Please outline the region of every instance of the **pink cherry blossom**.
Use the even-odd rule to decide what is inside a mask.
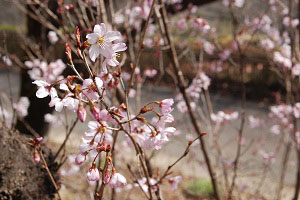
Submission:
[[[157,74],[157,70],[148,68],[148,70],[147,68],[144,72],[144,75],[147,77],[152,78]]]
[[[93,33],[89,34],[87,34],[86,38],[88,39],[88,43],[92,45],[89,49],[89,55],[91,60],[95,62],[96,58],[101,54],[103,56],[107,58],[112,58],[112,57],[114,53],[112,46],[112,42],[116,40],[121,40],[121,36],[120,32],[116,31],[107,31],[106,25],[103,23],[94,26],[94,28]]]
[[[296,76],[300,76],[300,63],[297,63],[297,64],[293,66],[292,71],[292,75]]]
[[[193,23],[193,27],[196,29],[198,29],[204,33],[207,33],[210,29],[211,28],[207,21],[205,19],[201,18],[197,18],[195,19],[194,19]]]
[[[185,101],[182,100],[178,102],[177,105],[177,109],[182,113],[184,113],[188,111],[188,109],[186,105]],[[193,111],[196,107],[196,103],[195,102],[191,102],[190,105]]]
[[[77,164],[76,166],[75,158],[76,160],[76,155],[68,155],[67,163],[68,163],[70,167],[68,168],[62,169],[60,173],[63,176],[70,176],[79,172],[80,168]]]
[[[128,94],[129,99],[130,98],[134,98],[136,95],[136,91],[134,89],[130,89],[129,93]]]
[[[110,57],[106,57],[105,61],[104,62],[108,65],[112,66],[116,66],[120,64],[118,60],[117,59],[117,58],[119,55],[117,52],[125,51],[127,48],[126,44],[124,43],[119,43],[115,44],[111,44],[113,45],[111,47],[113,52]]]
[[[208,54],[211,55],[214,53],[215,48],[213,44],[207,41],[204,41],[203,44],[204,51]]]
[[[85,95],[83,95],[87,97],[91,100],[97,100],[99,97],[97,89],[92,79],[86,79],[83,81],[82,90]],[[103,81],[98,77],[95,78],[98,89],[99,90],[101,90],[101,88],[103,85]]]
[[[8,66],[11,66],[13,64],[9,57],[5,56],[3,56],[2,59],[4,63]],[[1,57],[1,53],[0,55]]]
[[[32,61],[25,61],[25,66],[30,69],[28,72],[29,75],[32,80],[43,80],[51,84],[63,78],[62,73],[66,67],[66,66],[62,61],[61,59],[51,62],[48,64],[47,62],[38,60],[39,59],[36,59]]]
[[[59,39],[56,33],[57,32],[52,31],[49,31],[48,35],[47,35],[49,40],[51,44],[55,44]]]
[[[43,139],[43,137],[39,137],[35,139],[37,140],[36,141],[39,143],[41,143]]]
[[[171,186],[172,191],[173,190],[176,190],[178,186],[179,183],[181,182],[182,178],[181,176],[175,176],[177,177],[169,178],[168,180]]]
[[[240,8],[243,7],[244,3],[244,0],[234,0],[234,4],[235,6]]]
[[[164,99],[166,100],[162,100],[160,103],[160,107],[163,114],[167,114],[171,112],[173,110],[172,105],[174,104],[174,100],[172,99]]]
[[[48,83],[42,80],[37,80],[32,83],[36,85],[39,87],[36,93],[36,96],[39,98],[44,98],[50,95],[51,97],[52,98],[53,98],[57,96],[57,92],[56,92],[55,88]]]
[[[28,97],[20,97],[20,98],[18,102],[19,103],[14,103],[13,106],[18,116],[22,118],[28,115],[28,108],[30,104]]]
[[[255,128],[259,127],[263,125],[263,121],[261,119],[257,118],[252,115],[251,115],[248,117],[249,123],[250,128]]]
[[[183,19],[179,19],[177,22],[177,28],[180,30],[185,30],[187,28],[187,24],[186,19],[182,18]]]
[[[272,127],[271,125],[270,132],[276,135],[279,135],[281,131],[280,125],[273,125]]]
[[[100,110],[98,106],[94,105],[90,106],[91,111],[95,120],[100,120]]]
[[[126,178],[122,175],[118,173],[115,173],[111,178],[109,184],[110,187],[113,188],[117,188],[123,186],[127,184]]]

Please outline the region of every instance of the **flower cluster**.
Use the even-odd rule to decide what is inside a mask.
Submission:
[[[58,80],[63,79],[62,73],[66,67],[66,65],[59,59],[53,62],[48,63],[44,61],[41,61],[37,59],[36,59],[32,61],[25,61],[25,66],[29,69],[28,72],[29,75],[32,80],[42,80],[47,82],[51,84],[52,83],[56,82]]]
[[[239,115],[238,112],[234,112],[226,113],[222,111],[220,111],[218,112],[216,114],[214,113],[211,114],[211,120],[217,124],[222,125],[224,125],[226,122],[237,119]]]
[[[187,93],[192,99],[193,100],[190,105],[193,109],[196,107],[196,103],[200,96],[203,90],[207,90],[210,84],[210,78],[203,72],[201,70],[193,80],[189,87],[186,90]],[[183,99],[182,95],[177,95],[176,99],[178,102],[177,107],[179,111],[183,113],[187,111],[187,107],[185,102]],[[194,101],[196,102],[193,102]]]
[[[88,130],[84,133],[77,157],[70,156],[68,161],[71,166],[70,170],[62,171],[63,175],[73,174],[80,169],[73,164],[81,165],[88,162],[89,168],[87,171],[87,179],[92,182],[102,180],[102,184],[109,184],[111,188],[117,188],[126,184],[127,182],[125,177],[116,171],[115,167],[112,161],[112,149],[114,148],[113,133],[123,131],[125,134],[125,140],[128,145],[133,145],[138,152],[139,148],[160,150],[163,144],[167,142],[176,129],[168,124],[173,122],[174,118],[171,113],[173,110],[173,99],[165,99],[161,101],[155,101],[147,104],[135,115],[129,113],[124,102],[118,106],[107,105],[105,99],[110,97],[110,89],[115,88],[119,85],[122,73],[119,61],[117,60],[119,56],[118,52],[125,51],[127,47],[125,43],[120,42],[122,39],[120,32],[116,31],[108,31],[105,24],[95,25],[93,32],[86,35],[87,40],[81,43],[80,29],[76,28],[76,49],[78,57],[85,63],[90,76],[87,78],[82,78],[75,68],[72,57],[70,45],[66,44],[66,52],[69,61],[69,65],[76,74],[65,78],[59,76],[64,68],[64,64],[59,60],[48,65],[46,62],[35,60],[26,62],[26,66],[30,69],[29,73],[38,89],[35,95],[39,98],[44,98],[50,96],[49,106],[54,108],[58,112],[65,108],[76,113],[78,119],[82,122],[89,120],[88,125]],[[86,58],[85,53],[86,48],[90,58],[94,63],[99,56],[102,62],[100,70],[94,70],[89,66],[89,62]],[[144,72],[144,78],[153,78],[157,73],[156,69],[148,68]],[[182,179],[176,178],[169,180],[173,188],[177,187],[178,182]],[[152,120],[147,120],[143,115],[154,112],[155,116]],[[100,159],[105,161],[105,167],[102,168],[95,163]],[[47,120],[52,120],[53,116],[47,115]],[[87,116],[92,116],[90,121]]]

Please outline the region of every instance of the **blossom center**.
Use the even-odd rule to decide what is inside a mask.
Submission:
[[[104,41],[104,37],[99,37],[98,41],[97,41],[99,45],[103,44]]]

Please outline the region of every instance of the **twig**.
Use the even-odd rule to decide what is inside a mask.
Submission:
[[[135,174],[132,170],[129,164],[127,164],[127,167],[129,171],[134,178],[136,180],[134,180],[138,185],[143,193],[148,200],[149,198],[149,197],[145,191],[143,189],[137,178]]]
[[[78,118],[76,118],[76,119],[73,123],[66,136],[64,140],[59,149],[55,155],[53,159],[54,160],[57,158],[61,151],[64,147],[65,146],[67,141],[68,141],[69,137],[73,131],[73,130],[75,127],[78,121]]]
[[[132,68],[131,78],[130,79],[129,83],[130,83],[127,89],[126,94],[128,95],[130,90],[133,86],[134,82],[134,78],[135,72],[136,69],[139,64],[140,59],[144,46],[143,44],[146,33],[147,28],[153,12],[155,4],[156,4],[156,0],[153,0],[152,3],[151,8],[149,12],[149,14],[146,21],[142,31],[141,34],[139,44],[139,48],[138,53],[135,59],[135,62]]]
[[[232,22],[235,29],[233,29],[233,34],[234,40],[237,45],[240,59],[240,66],[241,86],[242,91],[241,100],[241,121],[239,130],[238,135],[238,143],[236,156],[234,161],[233,172],[233,176],[231,186],[228,193],[228,199],[232,199],[232,193],[234,189],[237,176],[237,173],[239,161],[241,153],[241,149],[242,145],[240,140],[242,140],[245,121],[246,113],[245,109],[246,107],[246,89],[244,77],[244,57],[239,41],[237,40],[237,36],[235,30],[238,24],[238,21],[235,16],[232,9],[232,5],[230,5],[230,11],[232,18]]]
[[[49,176],[52,183],[58,195],[58,198],[61,200],[61,196],[60,196],[58,187],[53,177],[51,172],[48,167],[47,163],[43,155],[42,150],[40,150],[39,153],[41,157],[45,168],[48,174],[48,176]]]
[[[196,141],[202,137],[202,136],[206,134],[203,134],[199,136],[193,140],[189,142],[184,152],[173,164],[169,165],[167,169],[161,177],[158,182],[159,183],[161,183],[164,178],[169,175],[169,171],[180,161],[185,157],[187,156],[190,150],[191,145]]]

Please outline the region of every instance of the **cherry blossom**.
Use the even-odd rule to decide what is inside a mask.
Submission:
[[[237,119],[239,114],[237,113],[239,112],[226,113],[222,111],[220,111],[216,114],[212,113],[211,116],[212,121],[213,121],[218,124],[223,124],[227,121],[229,121]]]
[[[117,57],[119,57],[119,54],[117,52],[125,51],[127,48],[126,44],[124,43],[119,43],[115,44],[111,44],[113,45],[111,47],[113,52],[110,57],[107,57],[104,62],[109,65],[112,66],[116,66],[120,64],[118,60],[117,61]]]
[[[163,114],[167,114],[171,112],[172,112],[173,108],[172,110],[172,105],[174,104],[174,100],[172,99],[164,99],[166,100],[162,100],[160,103],[160,107]]]
[[[126,178],[122,175],[118,173],[115,173],[111,178],[109,184],[110,187],[113,188],[117,188],[123,186],[127,184]]]
[[[187,24],[186,19],[183,18],[177,21],[177,26],[179,30],[183,30],[187,29]]]
[[[207,33],[210,29],[211,28],[207,21],[202,18],[198,18],[194,19],[193,23],[193,27],[196,29],[198,29],[203,33]]]
[[[13,104],[13,106],[18,116],[22,118],[28,115],[28,108],[30,104],[28,97],[20,97],[20,98],[18,102]]]
[[[68,155],[67,163],[68,163],[70,167],[67,169],[62,169],[60,173],[63,176],[70,176],[77,173],[78,171],[79,173],[80,168],[77,164],[76,166],[75,158],[76,160],[76,155]]]
[[[112,58],[114,53],[115,53],[112,47],[112,42],[118,40],[122,40],[120,32],[116,31],[107,31],[106,25],[103,23],[94,26],[94,28],[93,33],[89,34],[87,34],[86,38],[88,39],[88,43],[92,46],[89,49],[89,55],[91,60],[95,62],[96,58],[101,54],[103,56],[107,58]]]
[[[36,93],[36,96],[39,98],[44,98],[50,95],[51,97],[52,98],[57,97],[57,92],[55,88],[51,85],[45,81],[41,80],[37,80],[33,82],[33,84],[37,85],[39,88]]]
[[[157,73],[157,70],[149,68],[144,71],[144,75],[149,78],[153,78]]]
[[[177,177],[169,178],[168,181],[171,186],[172,190],[176,190],[178,186],[179,183],[181,182],[182,178],[181,176],[175,176]]]
[[[51,44],[55,44],[59,39],[56,33],[57,32],[52,31],[49,31],[48,35],[47,35],[49,40]]]
[[[43,80],[49,83],[54,83],[54,82],[63,78],[63,76],[61,76],[62,73],[66,67],[66,65],[61,61],[63,60],[59,59],[53,62],[50,62],[48,65],[47,62],[38,60],[39,59],[36,59],[32,61],[25,61],[25,65],[29,68],[28,73],[31,79],[34,80]]]
[[[2,59],[4,63],[8,66],[11,66],[13,64],[9,57],[5,56],[3,56]],[[1,57],[1,53],[0,55]]]
[[[257,118],[252,115],[251,115],[248,117],[249,123],[250,128],[255,128],[259,127],[263,125],[263,121],[261,119]]]
[[[273,127],[272,125],[270,129],[271,133],[272,133],[276,135],[279,135],[281,131],[280,125],[273,125]]]

